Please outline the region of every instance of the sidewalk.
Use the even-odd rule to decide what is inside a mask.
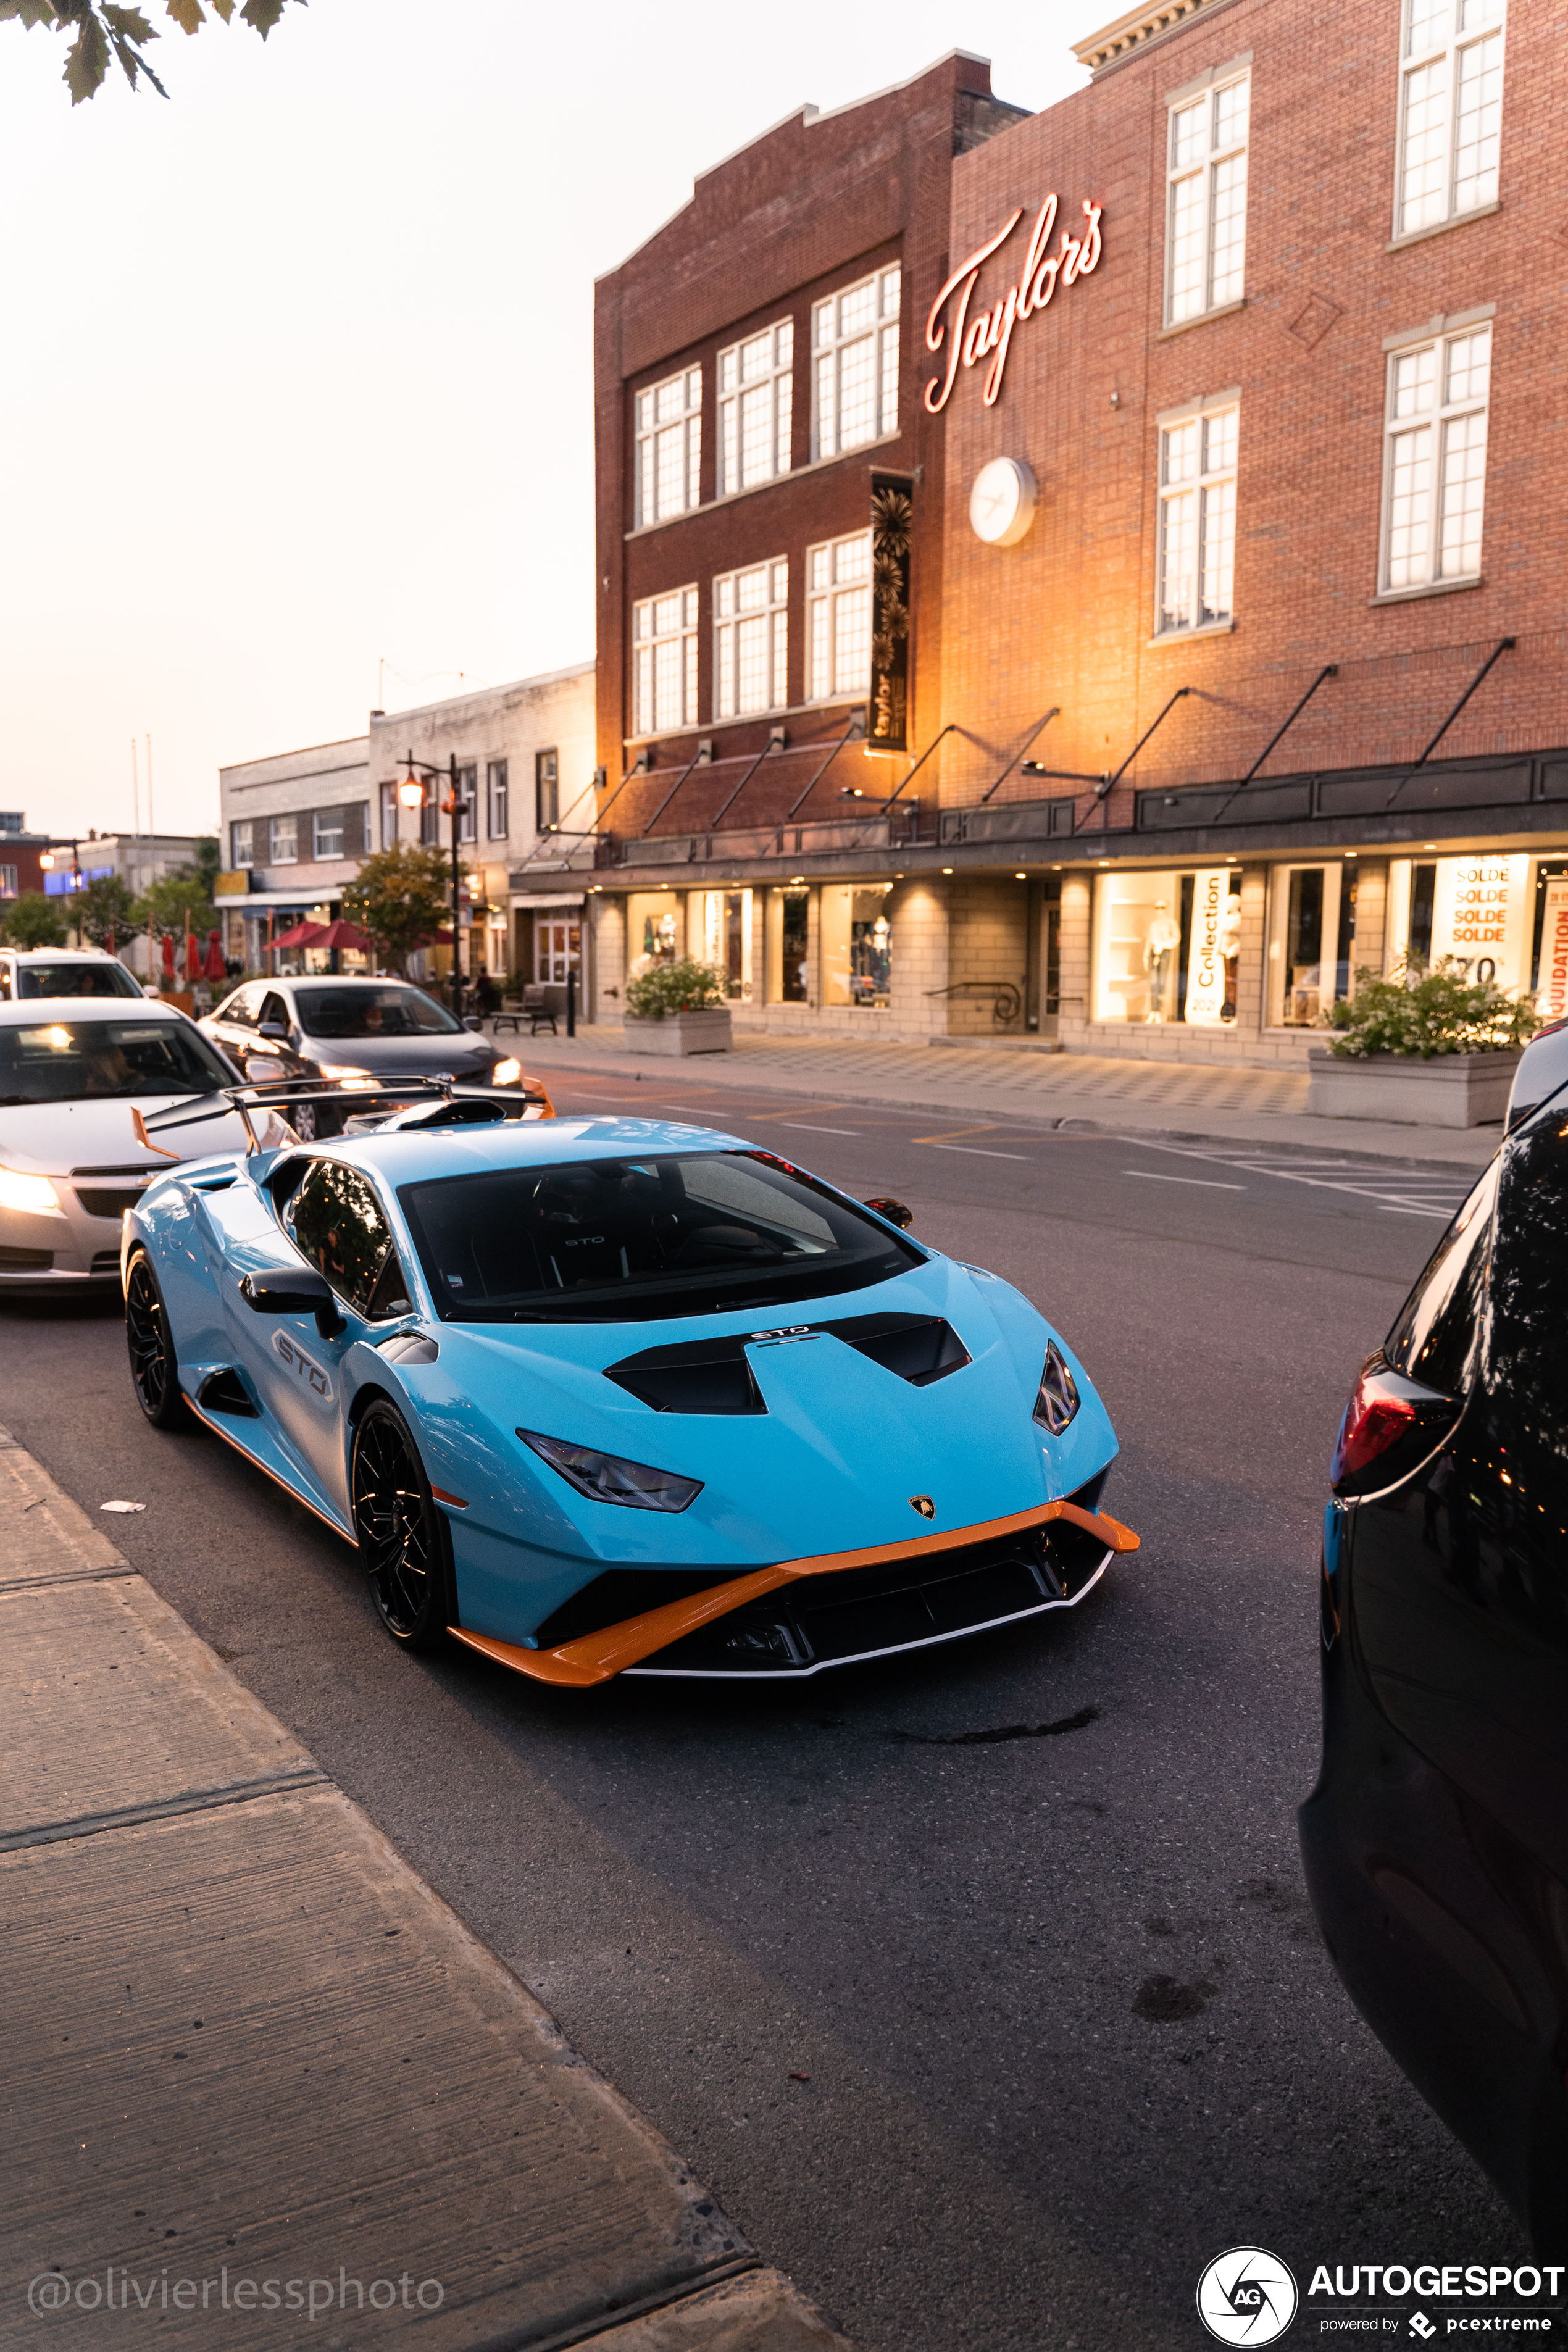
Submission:
[[[461,1924],[274,1719],[25,1452],[0,1434],[0,1972],[7,2031],[0,2038],[0,2109],[6,2116],[6,2192],[0,2237],[0,2346],[380,2347],[404,2334],[432,2352],[546,2352],[589,2343],[599,2352],[850,2352],[846,2343],[752,2252],[669,2147],[573,2050],[530,1993]]]
[[[737,1032],[733,1052],[677,1059],[627,1053],[618,1024],[583,1025],[575,1035],[521,1037],[515,1047],[526,1068],[546,1078],[571,1069],[651,1085],[675,1100],[696,1100],[694,1090],[752,1089],[873,1108],[890,1107],[1125,1134],[1142,1133],[1329,1150],[1337,1155],[1483,1168],[1498,1146],[1500,1129],[1452,1129],[1308,1116],[1305,1107],[1309,1079],[1293,1072],[1049,1053],[1020,1047],[902,1045],[854,1040],[799,1040]]]

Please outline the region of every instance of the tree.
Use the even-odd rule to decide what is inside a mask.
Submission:
[[[205,940],[205,935],[220,919],[210,895],[210,877],[188,864],[153,882],[133,908],[134,928],[145,929],[150,921],[154,932],[166,932],[184,939],[188,913],[190,929]]]
[[[5,936],[6,944],[19,950],[64,947],[67,940],[67,923],[63,909],[66,902],[60,898],[52,898],[38,891],[21,895],[5,909]]]
[[[343,915],[379,942],[396,971],[405,971],[408,953],[432,939],[438,929],[451,921],[451,871],[444,852],[435,845],[413,845],[400,843],[368,856],[342,894]]]
[[[69,908],[69,920],[84,940],[103,949],[122,948],[145,922],[127,886],[118,876],[110,875],[90,881],[66,902]]]
[[[64,76],[74,105],[94,95],[107,77],[111,61],[119,63],[133,91],[142,74],[161,95],[169,96],[144,55],[147,46],[160,35],[139,8],[111,4],[113,0],[0,0],[0,22],[18,21],[26,28],[40,26],[58,31],[74,30],[75,37],[67,56]],[[164,0],[168,16],[188,35],[195,35],[205,20],[205,5],[226,25],[236,16],[265,38],[280,17],[288,0],[244,0],[237,7],[235,0]]]

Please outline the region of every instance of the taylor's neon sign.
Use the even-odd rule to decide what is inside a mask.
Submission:
[[[995,303],[969,317],[971,299],[981,267],[1006,242],[1024,215],[1024,207],[1016,208],[1001,230],[958,266],[940,290],[928,317],[925,337],[927,349],[936,354],[947,341],[945,373],[931,380],[924,392],[924,405],[929,413],[937,414],[948,402],[960,363],[967,368],[991,354],[983,391],[984,405],[994,404],[999,393],[1014,325],[1049,305],[1058,288],[1093,271],[1101,255],[1101,206],[1084,199],[1085,231],[1075,237],[1071,226],[1062,227],[1058,250],[1047,253],[1058,214],[1058,196],[1052,193],[1037,215],[1020,277]],[[951,321],[942,315],[956,292],[958,298]]]

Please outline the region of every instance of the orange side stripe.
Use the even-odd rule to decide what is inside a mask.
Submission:
[[[949,1551],[1067,1518],[1121,1554],[1140,1549],[1139,1536],[1115,1519],[1065,1500],[973,1527],[894,1544],[802,1559],[766,1567],[549,1650],[530,1650],[455,1627],[447,1629],[469,1647],[532,1679],[560,1686],[585,1688],[604,1681],[749,1601],[795,1580]]]

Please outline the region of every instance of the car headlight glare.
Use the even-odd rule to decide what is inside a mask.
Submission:
[[[47,1178],[0,1167],[0,1208],[27,1213],[63,1216],[63,1212],[54,1187]]]
[[[509,1057],[497,1063],[490,1072],[490,1084],[497,1086],[510,1086],[519,1082],[522,1075],[521,1064],[517,1059]]]
[[[632,1507],[671,1512],[683,1511],[701,1490],[701,1482],[520,1428],[516,1434],[582,1495],[597,1501]]]
[[[1054,1339],[1047,1346],[1045,1364],[1032,1417],[1053,1435],[1059,1435],[1067,1429],[1079,1409],[1080,1398],[1072,1373]]]

